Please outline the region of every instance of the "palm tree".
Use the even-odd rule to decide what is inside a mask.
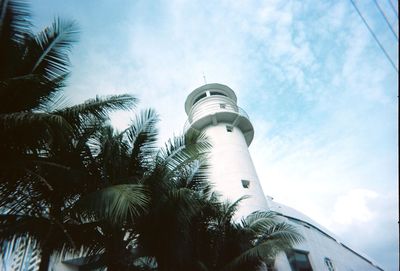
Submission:
[[[35,36],[31,31],[30,16],[26,2],[14,0],[8,1],[0,0],[0,58],[2,62],[0,69],[0,150],[2,163],[0,163],[0,183],[11,182],[16,182],[27,175],[32,175],[31,157],[40,157],[47,153],[53,142],[65,140],[71,131],[70,125],[59,115],[51,114],[45,110],[49,102],[53,100],[65,84],[69,66],[68,53],[77,36],[77,28],[75,22],[56,19],[52,25]],[[44,182],[40,177],[36,178]]]
[[[10,1],[0,0],[0,58],[2,62],[0,69],[0,101],[1,151],[4,161],[14,160],[22,161],[22,156],[27,154],[35,154],[40,149],[49,145],[50,141],[59,138],[64,134],[59,131],[69,131],[69,126],[60,116],[51,114],[45,111],[48,102],[52,101],[65,84],[68,73],[69,62],[68,57],[69,50],[77,38],[77,27],[74,22],[56,19],[51,26],[36,35],[31,33],[30,28],[29,12],[24,1]],[[2,170],[9,166],[2,166]]]
[[[97,238],[88,241],[86,245],[89,249],[89,255],[99,255],[98,266],[107,266],[109,270],[125,270],[129,264],[126,260],[130,253],[128,247],[129,243],[133,241],[135,234],[132,229],[135,219],[143,213],[148,205],[149,197],[148,191],[143,184],[143,178],[151,171],[153,153],[156,149],[157,130],[155,126],[159,118],[154,110],[148,109],[138,114],[129,127],[121,132],[116,131],[109,125],[104,126],[96,138],[92,141],[93,165],[97,168],[101,183],[101,189],[92,192],[81,199],[73,209],[78,220],[82,221],[84,225],[88,223],[94,227]]]
[[[136,229],[138,234],[137,245],[137,252],[139,256],[154,257],[157,263],[158,270],[190,270],[195,256],[196,247],[192,240],[193,221],[205,211],[208,204],[212,203],[208,200],[212,193],[211,188],[207,181],[207,171],[206,156],[211,146],[205,137],[201,134],[190,137],[183,136],[172,139],[157,153],[155,167],[149,176],[145,179],[145,183],[149,188],[151,195],[151,202],[147,213],[138,218]]]
[[[7,242],[18,236],[29,236],[35,238],[42,249],[41,271],[46,269],[52,250],[66,243],[73,243],[74,224],[65,224],[68,220],[65,212],[81,195],[98,187],[98,181],[92,173],[96,170],[89,168],[91,156],[89,142],[97,127],[108,118],[107,113],[116,109],[129,109],[135,102],[135,98],[128,95],[114,96],[90,100],[80,105],[67,107],[62,106],[60,92],[64,86],[69,73],[69,52],[77,37],[77,26],[73,21],[55,20],[51,26],[36,34],[31,33],[30,15],[25,1],[11,0],[0,0],[0,58],[2,62],[0,66],[0,177],[1,242],[7,249]],[[56,239],[61,241],[52,244]]]
[[[77,248],[83,244],[82,231],[87,233],[83,236],[90,237],[89,231],[91,227],[81,227],[79,221],[72,220],[69,210],[81,197],[103,187],[101,176],[93,163],[93,157],[90,142],[99,133],[100,125],[106,117],[106,112],[115,107],[120,107],[119,103],[127,97],[110,97],[106,99],[97,98],[83,104],[53,111],[53,114],[57,114],[68,120],[73,128],[73,132],[68,141],[53,144],[45,156],[31,157],[30,163],[36,167],[29,174],[15,182],[4,182],[0,188],[2,213],[1,218],[2,225],[0,237],[3,241],[11,241],[17,236],[28,236],[37,240],[36,244],[41,248],[41,257],[40,270],[47,270],[50,257],[54,251],[59,251],[66,247]],[[141,198],[133,198],[140,202]],[[44,181],[37,180],[39,178]]]
[[[278,223],[260,223],[268,218],[232,223],[233,207],[226,209],[212,192],[206,180],[205,155],[210,146],[202,136],[174,138],[159,152],[155,146],[156,133],[155,125],[157,117],[153,110],[144,111],[126,131],[116,132],[104,123],[110,110],[126,109],[134,104],[134,98],[125,95],[103,99],[97,98],[81,105],[66,107],[61,106],[59,95],[64,86],[69,73],[68,53],[77,37],[77,28],[75,22],[56,19],[52,25],[38,34],[32,34],[28,9],[24,1],[12,0],[0,0],[0,105],[0,212],[0,239],[3,249],[7,247],[7,243],[19,236],[35,239],[42,252],[41,270],[47,270],[51,253],[66,246],[70,248],[87,247],[92,254],[101,253],[99,265],[107,266],[109,270],[125,270],[138,268],[139,262],[150,262],[160,270],[234,270],[245,265],[255,265],[274,254],[266,245],[276,243],[277,251],[298,240],[292,230]],[[130,261],[114,261],[123,255]]]
[[[189,221],[191,209],[195,208],[195,204],[199,204],[187,183],[189,179],[194,180],[203,178],[203,167],[199,166],[197,159],[204,156],[209,145],[201,136],[188,138],[178,137],[166,144],[166,147],[159,150],[156,146],[157,130],[155,126],[159,116],[154,111],[149,109],[141,112],[127,129],[121,132],[117,132],[109,126],[104,127],[97,140],[92,141],[94,160],[100,172],[104,188],[81,198],[74,208],[78,217],[86,224],[92,225],[98,237],[87,241],[86,245],[89,249],[89,255],[97,255],[97,267],[107,266],[108,270],[135,270],[143,267],[143,263],[149,261],[154,263],[154,256],[162,257],[153,249],[155,244],[148,240],[158,231],[149,231],[151,220],[161,219],[160,208],[164,207],[169,204],[170,214],[177,218],[176,228],[170,230],[175,230]],[[144,205],[138,204],[139,199],[151,200]],[[157,264],[162,264],[162,260],[157,259]],[[144,240],[148,241],[145,245],[141,245]],[[195,180],[189,185],[194,186]]]
[[[284,252],[303,240],[303,238],[294,226],[286,223],[273,212],[263,211],[254,212],[241,220],[240,222],[235,222],[233,218],[239,203],[246,198],[241,198],[232,203],[226,202],[220,205],[214,214],[214,218],[211,219],[205,232],[199,233],[199,242],[198,246],[200,247],[199,259],[195,270],[208,271],[254,270],[258,270],[264,263],[271,263],[280,252]]]

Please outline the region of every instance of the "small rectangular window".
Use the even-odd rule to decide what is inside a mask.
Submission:
[[[308,256],[308,252],[295,250],[291,250],[286,253],[290,264],[291,268],[292,271],[312,271],[312,269]]]
[[[227,125],[226,128],[227,132],[233,132],[233,126]]]
[[[241,180],[243,188],[244,188],[248,189],[250,186],[250,181],[248,180]]]
[[[226,107],[226,104],[222,104],[224,103],[220,104],[220,108],[223,109],[227,108]]]

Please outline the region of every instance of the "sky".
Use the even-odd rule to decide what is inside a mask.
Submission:
[[[71,52],[72,73],[64,93],[72,105],[98,95],[129,93],[141,99],[138,108],[154,107],[160,115],[160,143],[182,132],[186,117],[183,103],[190,92],[205,83],[221,83],[229,86],[237,93],[239,106],[246,110],[255,128],[255,138],[249,148],[264,191],[277,201],[296,208],[336,234],[346,244],[356,250],[366,254],[386,270],[398,270],[399,254],[398,239],[398,73],[377,44],[349,0],[323,1],[314,0],[214,1],[137,1],[119,0],[114,1],[38,0],[31,2],[33,21],[37,31],[50,24],[55,16],[76,20],[80,29],[80,39]],[[398,40],[389,28],[373,0],[353,0],[398,69]],[[377,0],[392,27],[398,32],[397,0]],[[128,123],[133,112],[114,114],[113,123],[121,128]]]

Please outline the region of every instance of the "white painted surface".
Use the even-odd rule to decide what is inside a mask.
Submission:
[[[232,202],[244,196],[249,196],[249,198],[243,200],[237,213],[237,219],[247,215],[252,212],[265,209],[268,207],[266,198],[262,189],[248,149],[254,131],[247,114],[240,110],[236,103],[236,97],[231,89],[226,86],[215,84],[210,84],[199,88],[193,91],[189,96],[186,104],[188,115],[188,120],[192,127],[205,133],[211,142],[213,146],[210,156],[210,180],[214,185],[216,191],[221,193],[224,198]],[[195,101],[197,97],[204,94],[208,95],[190,106],[189,100]],[[210,91],[217,91],[227,95],[210,95]],[[243,187],[242,180],[249,181],[250,184],[248,188]],[[227,131],[227,126],[233,126],[232,132]],[[244,133],[252,135],[246,139]]]
[[[356,271],[360,270],[365,271],[376,271],[381,270],[367,259],[364,258],[359,254],[350,250],[335,240],[328,237],[316,229],[300,222],[296,223],[287,220],[287,222],[297,225],[300,232],[305,237],[306,241],[296,246],[295,249],[308,252],[308,257],[313,270],[329,270],[324,260],[325,258],[329,258],[333,265],[336,271],[342,270],[345,271]],[[288,259],[284,253],[281,253],[277,258],[275,262],[275,268],[279,271],[291,271]]]
[[[239,128],[233,127],[232,132],[227,132],[226,128],[227,124],[223,123],[209,126],[203,130],[211,141],[213,145],[210,157],[210,178],[214,185],[216,190],[222,194],[226,198],[233,202],[243,196],[251,196],[242,202],[237,217],[245,216],[257,210],[262,210],[267,208],[267,202],[262,189],[247,146],[244,136]],[[242,180],[247,180],[251,183],[248,188],[242,187]]]

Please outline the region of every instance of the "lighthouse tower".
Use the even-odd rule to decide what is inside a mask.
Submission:
[[[248,148],[252,141],[254,134],[254,129],[246,112],[237,106],[237,98],[233,90],[226,86],[221,84],[214,83],[212,84],[207,84],[196,89],[190,93],[185,102],[185,109],[188,116],[188,120],[185,126],[187,133],[194,131],[204,132],[210,140],[213,147],[211,151],[209,164],[211,165],[210,174],[210,180],[215,185],[215,190],[222,194],[223,198],[230,200],[232,202],[243,196],[248,196],[250,197],[242,201],[237,214],[239,218],[247,215],[254,211],[268,209],[268,205],[267,200],[260,185],[259,180],[250,155]]]

